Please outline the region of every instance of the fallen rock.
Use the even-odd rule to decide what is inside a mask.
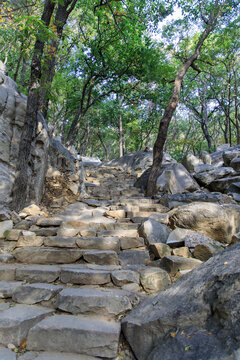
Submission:
[[[190,229],[195,231],[200,232],[211,238],[220,242],[226,243],[230,243],[232,238],[232,234],[239,232],[240,220],[240,206],[236,205],[221,205],[210,203],[207,204],[199,202],[183,206],[177,209],[175,213],[171,216],[169,220],[172,227],[178,227]]]
[[[146,292],[152,294],[158,292],[163,289],[167,287],[171,282],[170,278],[168,274],[165,270],[157,268],[152,268],[150,267],[141,271],[140,272],[140,280],[141,284]]]
[[[153,359],[160,359],[159,354],[163,354],[153,349],[159,345],[166,354],[166,347],[162,348],[165,341],[169,348],[167,355],[172,348],[175,355],[176,348],[174,339],[176,338],[178,329],[180,337],[183,330],[185,334],[192,333],[190,329],[195,327],[199,334],[204,330],[216,337],[221,342],[215,341],[215,354],[218,354],[220,350],[224,349],[224,353],[228,355],[234,354],[235,350],[239,348],[239,325],[240,303],[239,278],[240,276],[240,244],[236,244],[226,250],[219,253],[200,266],[189,274],[183,277],[166,290],[159,293],[156,297],[152,298],[146,297],[122,322],[122,328],[125,336],[138,360]],[[193,352],[189,352],[189,357],[184,356],[183,359],[200,359],[199,347],[196,348],[194,344],[189,340],[193,347]],[[217,358],[212,356],[206,358],[212,360]],[[172,343],[169,342],[168,336],[172,337]],[[203,343],[208,344],[207,340],[202,339]],[[211,354],[212,345],[210,345],[209,352]],[[162,356],[164,360],[170,358]],[[186,349],[191,350],[191,347]]]
[[[161,259],[160,263],[160,267],[165,270],[174,277],[176,275],[178,271],[183,270],[190,270],[194,269],[202,264],[202,261],[192,258],[186,258],[179,256],[168,256]]]
[[[142,223],[139,229],[139,235],[144,238],[147,245],[149,245],[155,243],[166,243],[168,237],[170,233],[170,232],[169,228],[165,225],[152,219],[150,219]]]

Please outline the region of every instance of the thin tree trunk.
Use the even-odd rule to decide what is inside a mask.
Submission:
[[[122,114],[120,114],[119,119],[119,157],[122,157],[124,155],[123,142],[123,129]]]
[[[107,161],[109,160],[109,156],[107,147],[104,143],[100,133],[97,134],[97,135],[105,152],[105,160]]]
[[[170,122],[178,104],[179,100],[180,92],[183,79],[188,70],[197,58],[199,57],[201,48],[204,42],[214,28],[216,24],[219,13],[219,10],[218,13],[213,12],[210,17],[208,24],[209,24],[202,34],[197,44],[194,52],[192,56],[188,58],[176,76],[172,93],[170,100],[166,108],[162,118],[160,122],[158,134],[157,139],[154,145],[153,154],[153,164],[149,175],[146,194],[148,196],[153,196],[157,192],[156,185],[157,180],[160,170],[162,162],[163,156],[163,150],[165,142],[167,137],[167,133]],[[218,2],[215,3],[217,6]]]
[[[39,89],[41,77],[41,60],[45,43],[39,36],[36,40],[34,48],[34,52],[31,65],[31,75],[29,85],[27,105],[25,121],[22,132],[19,149],[19,154],[17,168],[17,174],[13,190],[13,195],[12,208],[18,211],[24,206],[28,198],[28,167],[31,151],[31,144],[36,132],[37,122],[37,117],[39,105]],[[45,0],[44,8],[41,20],[48,27],[56,3],[50,0]]]

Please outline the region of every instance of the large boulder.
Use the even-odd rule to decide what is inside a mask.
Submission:
[[[138,360],[150,359],[155,360],[179,359],[184,360],[202,360],[233,359],[229,357],[239,348],[240,334],[239,330],[240,306],[240,293],[239,289],[240,269],[240,243],[219,253],[190,273],[184,276],[166,290],[160,292],[157,296],[145,298],[122,322],[122,328],[125,336]]]
[[[188,192],[185,192],[181,194],[164,194],[160,199],[160,203],[165,206],[171,209],[177,206],[180,206],[194,202],[209,202],[221,204],[230,203],[235,203],[231,196],[228,196],[224,194],[216,193],[207,193],[203,191],[199,190],[196,191],[192,193]]]
[[[200,232],[213,239],[223,243],[230,243],[232,238],[233,234],[239,232],[240,222],[240,206],[232,204],[226,205],[221,205],[210,203],[197,202],[179,207],[169,219],[169,221],[172,227],[177,227],[190,229],[195,231]]]
[[[232,167],[215,167],[217,168],[212,168],[212,170],[206,171],[198,172],[194,174],[194,177],[198,182],[200,184],[207,187],[210,184],[214,181],[218,179],[220,179],[226,176],[232,176],[236,175],[236,173]]]
[[[174,163],[169,163],[167,164],[162,164],[159,176],[157,180],[157,188],[159,192],[173,193],[174,194],[178,193],[182,193],[186,191],[194,191],[200,188],[197,183],[189,173],[182,164]],[[144,172],[140,178],[136,181],[135,186],[145,190],[147,186],[148,176],[149,178],[150,168]]]
[[[147,148],[144,150],[142,150],[132,154],[127,154],[122,157],[118,159],[109,161],[106,165],[113,166],[117,166],[121,167],[126,170],[133,170],[135,171],[140,170],[142,171],[147,169],[152,165],[153,161],[153,152],[151,149]],[[168,153],[164,153],[163,159],[163,163],[167,163],[176,162]]]
[[[187,153],[183,159],[182,163],[184,166],[189,172],[193,172],[194,171],[194,167],[198,165],[203,164],[203,161],[191,153]]]

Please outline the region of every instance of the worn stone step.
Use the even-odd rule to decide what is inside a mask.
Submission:
[[[32,305],[25,305],[19,304],[15,306],[1,312],[0,315],[0,344],[7,346],[8,344],[12,344],[19,347],[23,340],[25,340],[28,334],[30,328],[31,328],[47,316],[53,313],[53,310],[48,308]]]
[[[50,284],[39,283],[36,283],[34,284],[26,284],[19,286],[15,288],[12,294],[12,300],[18,303],[31,305],[39,303],[43,301],[48,301],[52,299],[57,296],[57,295],[63,288],[64,287]]]
[[[158,213],[155,211],[128,211],[127,213],[127,217],[131,218],[142,217],[142,218],[147,217],[151,217],[149,216]]]
[[[43,320],[30,330],[27,341],[27,350],[46,351],[55,351],[83,354],[105,358],[113,358],[117,356],[118,348],[118,343],[120,331],[120,324],[113,321],[100,320],[96,318],[67,315],[61,315],[57,316],[52,316]]]
[[[61,291],[57,297],[56,308],[73,314],[92,315],[97,315],[114,317],[118,315],[123,314],[130,310],[132,307],[131,303],[125,292],[123,292],[120,290],[110,290],[102,291],[94,289],[86,289],[88,288],[81,289],[69,288]]]
[[[38,218],[36,221],[36,225],[43,227],[57,227],[61,225],[62,221],[62,219],[54,218]]]
[[[120,251],[120,242],[118,238],[119,237],[102,237],[98,236],[100,237],[80,237],[76,238],[76,243],[79,248],[83,250],[89,249],[100,250],[112,250],[117,252],[118,254]]]
[[[145,245],[144,242],[144,238],[140,237],[121,237],[120,240],[120,246],[122,250],[134,249],[136,248],[143,247]]]
[[[126,237],[139,237],[137,229],[133,228],[134,229],[123,229],[105,230],[99,231],[97,232],[97,236],[109,236]]]
[[[119,255],[120,264],[123,266],[130,265],[145,265],[149,263],[150,261],[149,252],[145,250],[123,250],[125,251],[121,251],[121,252]]]
[[[75,237],[71,237],[53,236],[49,236],[44,239],[44,245],[47,247],[52,247],[69,248],[77,248],[76,242],[76,238]]]
[[[13,264],[5,264],[0,266],[0,281],[11,281],[15,280],[16,276],[16,271],[17,265]]]
[[[53,236],[57,235],[58,229],[58,227],[54,226],[56,227],[44,227],[34,230],[33,230],[36,235],[39,236]]]
[[[19,360],[65,360],[99,360],[99,358],[94,357],[85,355],[66,353],[60,352],[62,353],[56,352],[41,352],[43,353],[37,355],[37,353],[36,352],[36,357],[31,357],[31,353],[34,354],[31,352],[26,352],[25,354],[25,358],[20,358]],[[1,360],[8,360],[8,358],[4,359]],[[11,360],[10,357],[9,360]]]
[[[11,298],[13,293],[16,289],[22,285],[22,282],[18,282],[14,281],[15,282],[9,281],[0,281],[0,299],[2,299]]]
[[[61,276],[60,278],[61,282],[65,283],[69,283],[83,285],[103,285],[111,282],[111,271],[98,270],[82,268],[68,268],[64,267],[61,271]]]
[[[72,263],[78,260],[82,257],[82,251],[77,249],[62,249],[35,247],[25,247],[23,248],[18,248],[14,250],[13,254],[17,261],[24,263],[45,264],[57,264]]]
[[[95,264],[100,265],[119,265],[119,261],[117,253],[114,251],[103,251],[99,250],[99,251],[94,250],[91,250],[87,251],[83,251],[83,258],[86,262]]]
[[[42,283],[50,283],[55,281],[59,278],[60,274],[61,268],[53,265],[26,265],[28,266],[17,267],[16,270],[16,280],[27,281],[25,282],[33,283],[37,282]]]

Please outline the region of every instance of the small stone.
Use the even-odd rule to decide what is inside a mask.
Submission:
[[[191,270],[201,265],[203,263],[200,260],[191,258],[185,258],[178,256],[168,256],[161,259],[160,266],[162,268],[172,275],[176,275],[179,270]]]
[[[39,215],[43,212],[41,210],[37,205],[33,204],[31,205],[30,205],[24,208],[19,215],[21,216],[21,213],[26,214],[26,216],[32,216]]]
[[[6,221],[1,221],[0,224],[0,238],[4,238],[5,237],[4,233],[8,230],[11,230],[13,227],[13,221],[11,220],[4,220]]]
[[[43,243],[43,238],[39,236],[36,236],[36,234],[34,232],[23,230],[21,235],[17,243],[17,247],[30,247],[28,246],[40,247]]]
[[[191,254],[188,247],[179,247],[181,248],[177,248],[173,249],[173,255],[178,256],[179,256],[187,258],[191,257]],[[170,253],[169,255],[171,255]]]
[[[216,246],[215,244],[208,243],[206,244],[200,244],[195,246],[193,255],[194,255],[195,258],[200,260],[202,261],[206,261],[216,253],[221,250],[223,250],[224,249],[220,246]]]
[[[68,187],[71,192],[75,195],[77,195],[79,191],[79,185],[75,183],[71,184],[68,186]]]
[[[12,241],[17,241],[19,239],[21,232],[21,230],[19,229],[10,229],[12,230],[8,230],[4,232],[4,236],[5,236],[7,240]]]
[[[157,268],[149,268],[142,270],[140,273],[140,281],[145,291],[149,293],[155,293],[160,291],[168,286],[171,282],[170,278],[167,272],[164,270]]]

